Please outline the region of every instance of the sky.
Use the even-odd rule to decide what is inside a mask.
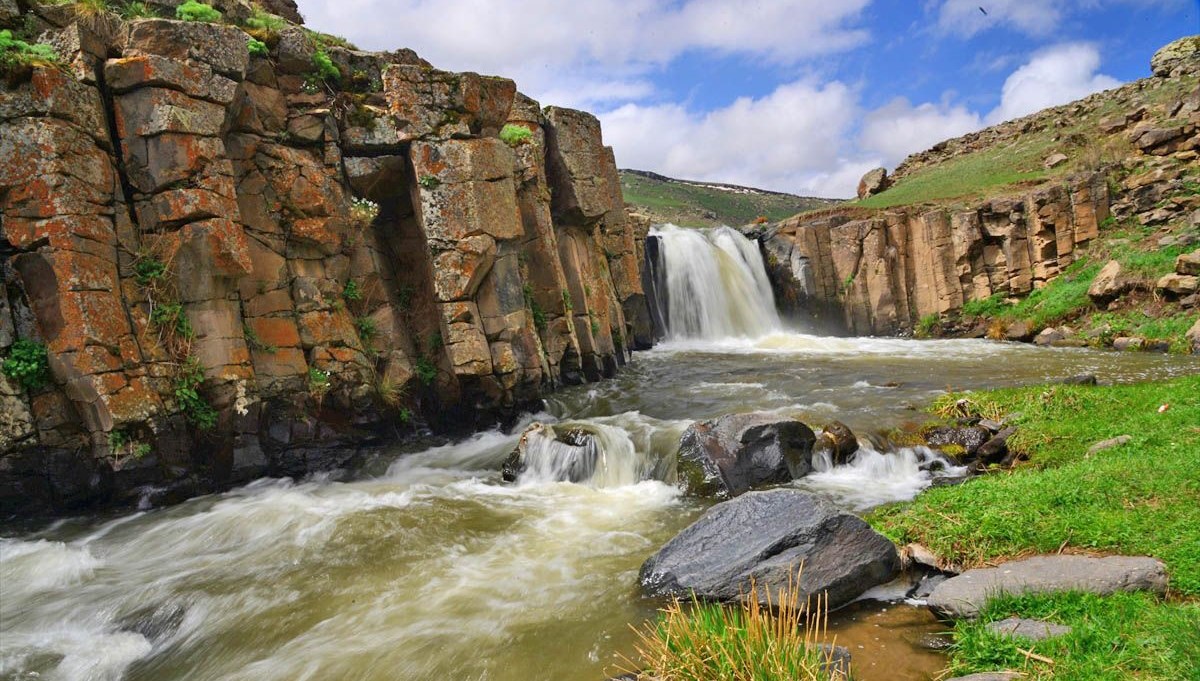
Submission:
[[[521,91],[543,103],[584,109],[598,116],[620,167],[655,171],[676,178],[733,183],[800,194],[839,198],[851,197],[862,174],[878,165],[893,169],[908,155],[943,140],[1149,75],[1149,59],[1157,48],[1184,35],[1200,33],[1200,0],[595,0],[298,0],[309,28],[343,36],[365,50],[411,48],[438,68],[510,77]]]

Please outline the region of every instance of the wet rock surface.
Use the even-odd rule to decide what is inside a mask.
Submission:
[[[689,427],[682,436],[679,453],[679,479],[689,493],[702,496],[736,496],[761,485],[781,483],[801,477],[812,471],[812,452],[816,437],[811,429],[800,421],[781,419],[777,415],[752,413],[727,415],[714,420],[698,422]]]
[[[765,603],[769,591],[773,597],[799,575],[800,598],[822,594],[833,608],[848,602],[870,587],[889,581],[899,571],[899,559],[895,546],[856,516],[844,512],[813,494],[793,489],[780,489],[749,493],[714,506],[643,564],[639,579],[648,596],[684,596],[693,592],[700,598],[721,601],[735,601],[748,592],[753,579]]]

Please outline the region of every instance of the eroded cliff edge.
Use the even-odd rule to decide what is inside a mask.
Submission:
[[[292,475],[341,465],[361,450],[422,422],[444,431],[479,427],[511,415],[557,385],[609,377],[650,334],[640,279],[640,242],[648,225],[626,221],[612,150],[603,146],[598,120],[584,112],[537,105],[505,78],[439,71],[410,52],[357,52],[290,23],[263,33],[267,54],[250,55],[244,21],[262,10],[230,0],[214,4],[225,13],[221,24],[156,18],[125,21],[109,13],[81,13],[70,5],[20,5],[0,19],[54,46],[62,63],[11,70],[0,94],[0,247],[4,262],[0,304],[0,357],[22,340],[45,346],[49,372],[44,384],[0,378],[0,514],[183,497],[266,475]],[[529,131],[499,139],[506,123]]]

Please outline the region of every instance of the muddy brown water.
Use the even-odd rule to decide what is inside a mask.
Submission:
[[[778,332],[754,341],[672,344],[641,354],[616,379],[555,393],[538,419],[588,422],[602,433],[611,475],[587,485],[526,478],[512,486],[500,482],[499,466],[516,441],[516,433],[485,432],[462,442],[415,453],[385,452],[366,469],[299,480],[269,480],[168,508],[101,520],[75,519],[35,533],[8,533],[0,544],[0,679],[193,681],[339,679],[378,680],[601,681],[632,648],[631,626],[653,616],[657,603],[640,596],[636,579],[640,563],[705,509],[661,480],[635,480],[647,459],[670,457],[689,421],[728,412],[766,409],[820,423],[835,417],[862,431],[920,418],[907,407],[925,404],[943,390],[1029,384],[1091,371],[1103,381],[1146,380],[1199,371],[1196,359],[965,341],[835,339]],[[940,629],[920,608],[874,602],[836,612],[830,633],[851,649],[859,678],[926,679],[942,665],[939,655],[912,646],[913,636]],[[803,484],[852,509],[908,498],[931,482],[920,461],[894,457],[824,472]]]

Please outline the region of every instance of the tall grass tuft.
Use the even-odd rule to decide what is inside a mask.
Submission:
[[[773,596],[770,589],[765,589],[766,604],[760,603],[759,588],[754,582],[739,606],[700,602],[694,595],[690,600],[676,599],[662,610],[658,619],[635,630],[638,638],[635,648],[638,661],[626,660],[641,676],[659,681],[802,681],[828,678],[829,653],[823,652],[818,643],[823,637],[827,622],[827,603],[818,597],[814,606],[800,600],[800,590],[793,582]]]

